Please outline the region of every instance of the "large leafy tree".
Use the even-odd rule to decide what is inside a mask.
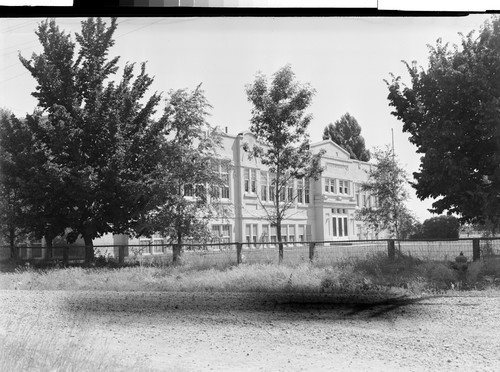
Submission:
[[[27,117],[35,148],[43,152],[43,169],[47,169],[52,177],[37,179],[38,191],[34,189],[33,213],[42,220],[53,214],[64,217],[65,224],[73,232],[67,236],[69,241],[74,241],[79,234],[84,238],[86,249],[86,261],[91,261],[94,255],[92,240],[106,233],[134,233],[134,227],[148,211],[153,191],[154,180],[160,177],[162,160],[158,148],[162,146],[164,120],[154,121],[155,108],[160,100],[160,95],[155,93],[147,99],[146,93],[152,82],[142,63],[138,76],[134,76],[134,64],[126,64],[118,84],[110,80],[118,69],[118,57],[108,58],[108,54],[114,43],[113,36],[117,26],[116,19],[112,19],[109,27],[99,18],[82,21],[81,33],[76,34],[77,50],[71,36],[60,30],[53,19],[41,22],[36,33],[44,50],[39,54],[33,54],[29,60],[20,55],[20,60],[36,80],[38,85],[32,94],[38,99],[38,112]],[[61,207],[49,212],[40,210],[38,202],[43,189],[43,197]]]
[[[324,130],[323,137],[324,140],[330,139],[342,147],[350,153],[350,158],[362,161],[370,161],[370,153],[365,146],[365,141],[361,133],[361,127],[355,118],[348,113],[346,113],[338,120],[334,124],[330,123]]]
[[[410,134],[410,142],[416,145],[418,153],[422,154],[419,171],[413,174],[416,181],[413,185],[420,199],[435,198],[432,211],[439,214],[445,211],[460,215],[462,222],[486,224],[496,227],[500,224],[500,17],[485,23],[477,38],[474,32],[462,37],[461,45],[452,48],[438,40],[436,46],[429,48],[428,69],[418,68],[416,62],[409,64],[405,62],[411,79],[409,87],[403,84],[400,77],[393,76],[388,84],[390,105],[394,108],[392,114],[403,122],[403,131]]]
[[[457,218],[453,216],[443,215],[442,216],[438,216],[427,219],[423,222],[421,232],[418,236],[418,238],[427,239],[455,239],[459,238],[460,224]]]
[[[46,238],[47,246],[47,253],[50,253],[51,243],[53,238],[64,233],[66,225],[62,211],[67,207],[62,199],[52,197],[64,191],[64,185],[59,176],[58,169],[55,169],[48,159],[52,156],[49,150],[38,142],[34,131],[37,121],[30,116],[25,120],[20,120],[13,115],[3,113],[0,119],[0,168],[1,172],[0,195],[2,206],[2,229],[11,247],[12,256],[15,256],[15,244],[26,238],[28,233],[36,239]]]
[[[295,76],[289,64],[275,72],[269,85],[266,78],[261,72],[256,77],[254,82],[246,87],[247,98],[253,105],[250,132],[254,134],[257,140],[253,146],[246,145],[244,148],[250,157],[260,159],[261,163],[266,166],[271,174],[271,187],[275,196],[272,208],[264,206],[269,222],[276,226],[279,249],[279,263],[283,258],[283,248],[281,232],[281,223],[287,216],[287,211],[293,206],[293,199],[279,197],[285,193],[286,186],[293,180],[316,178],[323,172],[320,163],[322,153],[313,155],[309,150],[309,137],[307,129],[312,118],[311,114],[305,115],[305,111],[310,104],[315,91],[307,84],[303,85],[295,81]]]
[[[177,243],[174,247],[173,262],[177,261],[181,253],[181,248],[185,238],[199,240],[208,235],[208,223],[216,211],[215,207],[219,196],[218,189],[222,182],[219,176],[219,161],[217,157],[217,150],[220,145],[220,135],[216,130],[212,129],[206,120],[210,106],[205,97],[203,89],[199,86],[191,92],[185,89],[170,91],[166,100],[166,105],[163,119],[168,140],[164,141],[163,151],[165,162],[162,169],[162,175],[155,187],[155,195],[152,200],[154,207],[146,222],[149,230],[159,233],[170,238]]]
[[[399,164],[392,150],[388,148],[384,150],[378,149],[374,152],[375,163],[368,173],[368,180],[361,184],[361,189],[370,195],[375,198],[376,202],[370,206],[366,206],[357,212],[357,218],[367,224],[369,227],[378,232],[387,231],[393,237],[397,239],[402,239],[408,237],[412,230],[407,227],[413,225],[412,216],[405,204],[409,197],[406,187],[408,183],[406,172]]]

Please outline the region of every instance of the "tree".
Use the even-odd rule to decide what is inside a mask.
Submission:
[[[116,19],[112,19],[109,27],[99,18],[82,21],[82,32],[75,37],[80,49],[75,56],[75,45],[70,36],[61,31],[53,20],[41,22],[36,33],[43,48],[42,54],[33,54],[29,60],[19,56],[22,63],[32,74],[38,84],[33,94],[38,100],[38,111],[33,115],[27,115],[27,122],[34,142],[33,146],[40,150],[43,162],[42,168],[52,177],[38,179],[31,210],[32,215],[43,221],[50,215],[39,206],[41,196],[57,206],[49,212],[58,219],[62,218],[71,232],[67,237],[71,243],[81,234],[85,243],[86,263],[94,259],[92,240],[107,233],[135,234],[134,228],[149,211],[155,180],[160,177],[161,152],[157,151],[164,141],[164,121],[152,119],[161,96],[157,93],[146,99],[145,94],[153,80],[146,74],[145,63],[141,65],[140,74],[134,78],[134,64],[126,64],[121,79],[117,85],[111,79],[118,69],[117,64],[119,57],[108,59],[109,50],[114,44],[113,35],[117,27]]]
[[[29,233],[35,239],[46,237],[48,254],[50,252],[52,238],[65,232],[65,222],[59,211],[66,206],[61,203],[61,199],[50,198],[52,192],[57,194],[62,191],[63,186],[53,168],[46,162],[47,156],[51,156],[46,149],[35,141],[31,128],[32,120],[20,120],[13,115],[3,112],[0,121],[0,168],[1,172],[0,195],[0,201],[2,205],[2,230],[8,241],[11,248],[11,257],[16,257],[15,245],[25,239]]]
[[[394,154],[391,149],[387,148],[384,150],[377,149],[374,153],[375,163],[369,172],[367,182],[361,183],[361,190],[368,192],[368,194],[375,198],[375,205],[364,207],[357,213],[357,218],[367,224],[371,228],[378,232],[384,231],[388,231],[391,236],[397,239],[401,239],[406,238],[407,225],[411,223],[412,217],[405,204],[409,196],[406,187],[408,180],[405,170],[400,166]]]
[[[304,115],[306,108],[310,105],[314,91],[308,84],[302,85],[295,81],[295,76],[289,64],[276,72],[269,86],[266,78],[262,73],[258,73],[253,84],[247,85],[246,90],[248,99],[253,105],[250,131],[255,136],[257,141],[253,146],[245,145],[244,149],[250,157],[258,158],[271,174],[271,187],[274,191],[275,198],[271,209],[263,205],[270,223],[276,226],[279,249],[279,263],[283,258],[283,248],[281,232],[281,223],[286,217],[286,213],[293,204],[294,199],[279,197],[284,194],[288,183],[295,179],[307,181],[311,178],[317,179],[322,171],[320,161],[322,153],[314,155],[309,151],[309,136],[306,130],[312,118],[312,115]]]
[[[425,220],[422,225],[422,229],[421,233],[417,238],[426,239],[459,239],[460,223],[456,217],[444,215],[430,218]]]
[[[205,119],[208,114],[207,109],[211,107],[205,97],[201,85],[191,92],[184,89],[169,92],[164,114],[162,119],[165,123],[165,132],[169,137],[163,148],[165,162],[162,169],[162,178],[158,180],[153,202],[155,207],[148,220],[150,230],[169,237],[177,243],[174,247],[173,262],[177,262],[181,252],[181,248],[184,238],[188,237],[198,240],[208,234],[207,224],[214,214],[214,208],[219,197],[218,189],[222,182],[219,175],[219,163],[216,152],[220,144],[220,136],[217,131],[212,129]]]
[[[370,152],[365,147],[365,141],[361,134],[361,127],[355,118],[348,113],[346,113],[338,120],[334,124],[330,123],[324,130],[323,137],[324,141],[330,139],[339,145],[350,153],[350,158],[366,162],[370,160]]]
[[[392,114],[403,122],[403,131],[410,134],[410,142],[417,146],[417,152],[422,154],[419,171],[413,174],[416,181],[413,185],[420,199],[435,198],[432,211],[439,214],[445,211],[459,215],[461,222],[477,223],[497,227],[500,222],[500,129],[499,123],[500,89],[500,17],[485,23],[477,38],[474,32],[462,37],[461,45],[451,49],[439,39],[434,47],[429,47],[429,62],[427,70],[417,68],[416,62],[406,64],[411,80],[410,86],[403,85],[400,77],[393,76],[388,84],[390,105],[394,108]]]

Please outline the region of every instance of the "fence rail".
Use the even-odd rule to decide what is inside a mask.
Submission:
[[[453,260],[462,253],[469,262],[492,256],[500,255],[500,238],[464,238],[453,240],[365,240],[341,241],[289,242],[283,242],[283,264],[297,264],[302,262],[329,263],[335,263],[352,257],[362,258],[375,254],[386,254],[390,257],[394,257],[398,254],[409,255],[416,258],[439,261],[446,260]],[[184,256],[187,260],[192,259],[205,260],[216,263],[216,260],[238,264],[243,262],[248,263],[278,263],[278,242],[247,242],[241,243],[183,244],[181,248]],[[113,258],[122,264],[126,259],[131,260],[141,260],[161,257],[165,260],[172,259],[174,244],[152,245],[98,245],[93,247],[96,257]],[[51,250],[41,246],[25,246],[15,247],[18,259],[25,260],[76,262],[82,262],[85,257],[85,246],[55,246]],[[12,251],[10,246],[1,246],[2,258],[10,258],[4,253]]]

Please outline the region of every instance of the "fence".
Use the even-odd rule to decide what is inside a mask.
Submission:
[[[452,261],[462,253],[469,261],[473,261],[493,256],[500,255],[500,238],[468,238],[453,240],[367,240],[345,241],[297,242],[283,242],[283,264],[298,264],[304,262],[312,262],[318,264],[332,264],[352,257],[363,258],[378,253],[387,254],[390,258],[401,254],[428,260],[441,261],[445,260]],[[182,257],[187,262],[203,262],[206,266],[222,264],[259,263],[266,263],[277,264],[279,260],[277,242],[248,242],[246,243],[189,244],[182,245]],[[121,264],[126,260],[139,261],[148,261],[158,259],[171,262],[173,253],[174,244],[164,244],[158,245],[94,246],[95,257],[115,258]],[[53,247],[51,251],[44,247],[38,246],[30,247],[17,247],[18,258],[22,260],[61,261],[65,263],[74,262],[83,262],[85,255],[85,246],[63,246]],[[10,247],[0,247],[3,252],[10,251]]]

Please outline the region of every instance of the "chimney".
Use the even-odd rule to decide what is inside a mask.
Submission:
[[[226,135],[228,132],[228,128],[226,125],[225,130]]]

